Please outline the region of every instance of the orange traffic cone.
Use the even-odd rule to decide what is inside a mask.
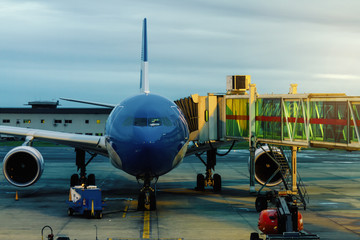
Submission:
[[[16,191],[15,200],[16,201],[20,200],[19,199],[18,195],[18,191]]]

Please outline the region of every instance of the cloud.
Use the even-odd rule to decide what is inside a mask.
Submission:
[[[313,76],[316,78],[332,80],[360,80],[360,76],[344,74],[317,74]]]
[[[323,74],[339,74],[347,76],[360,76],[358,65],[360,53],[359,31],[360,16],[357,12],[360,6],[360,2],[354,0],[336,1],[313,1],[291,2],[279,0],[271,1],[244,1],[186,0],[179,2],[171,2],[163,0],[145,1],[136,0],[132,1],[23,1],[1,1],[0,6],[1,35],[0,48],[0,78],[2,85],[0,92],[0,106],[18,106],[41,94],[45,97],[72,96],[89,99],[89,94],[94,93],[95,101],[118,102],[133,93],[137,93],[139,77],[141,30],[141,22],[144,17],[148,17],[149,66],[150,90],[174,99],[194,93],[221,92],[225,91],[225,76],[231,74],[249,74],[260,92],[287,93],[289,84],[295,82],[299,84],[299,91],[314,92],[324,91],[324,86],[334,87],[337,92],[337,80]],[[360,91],[360,86],[352,86],[351,91]],[[15,90],[24,94],[14,98]],[[54,90],[54,82],[62,86]],[[349,78],[346,83],[358,80]]]

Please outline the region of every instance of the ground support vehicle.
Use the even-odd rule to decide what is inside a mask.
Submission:
[[[85,216],[89,218],[94,217],[100,219],[102,218],[102,212],[104,208],[105,204],[102,200],[102,195],[101,190],[95,186],[90,186],[81,185],[75,186],[70,188],[68,206],[68,215],[71,216],[75,213]]]
[[[315,234],[310,234],[304,231],[303,230],[303,219],[301,214],[298,210],[298,207],[296,203],[293,199],[291,195],[287,196],[281,196],[274,194],[267,196],[273,198],[269,201],[275,204],[276,208],[271,208],[263,209],[260,214],[259,218],[258,225],[259,230],[266,234],[266,240],[278,239],[279,240],[287,240],[291,239],[298,240],[317,240],[321,238]],[[254,232],[250,236],[250,240],[263,240],[259,236],[259,234]],[[266,204],[258,204],[262,206],[267,208],[267,202]]]

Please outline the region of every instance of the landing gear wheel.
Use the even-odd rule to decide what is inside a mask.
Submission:
[[[140,211],[144,211],[145,209],[145,199],[146,197],[144,192],[140,192],[138,198],[138,205],[137,210]]]
[[[74,210],[72,208],[68,208],[68,216],[73,216]]]
[[[79,185],[79,176],[78,174],[74,174],[71,176],[70,183],[70,187],[75,187],[73,186]]]
[[[205,187],[205,178],[203,174],[198,174],[197,177],[197,185],[196,190],[199,191],[204,191]]]
[[[214,192],[220,192],[222,187],[221,184],[221,176],[218,174],[214,174],[213,177],[214,185],[213,183],[213,188]]]
[[[96,185],[95,182],[95,175],[93,174],[89,174],[88,178],[87,179],[87,184],[88,186],[92,185]]]
[[[255,207],[257,212],[261,212],[263,210],[267,209],[268,205],[267,198],[263,196],[259,196],[256,198]]]
[[[150,195],[150,211],[156,210],[156,196],[155,192],[151,192]]]

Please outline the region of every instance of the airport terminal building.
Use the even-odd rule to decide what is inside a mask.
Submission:
[[[16,108],[0,108],[0,125],[48,130],[89,135],[93,135],[100,136],[104,135],[106,121],[112,109],[110,108],[64,108],[58,107],[60,102],[30,102],[26,104],[32,107]]]

